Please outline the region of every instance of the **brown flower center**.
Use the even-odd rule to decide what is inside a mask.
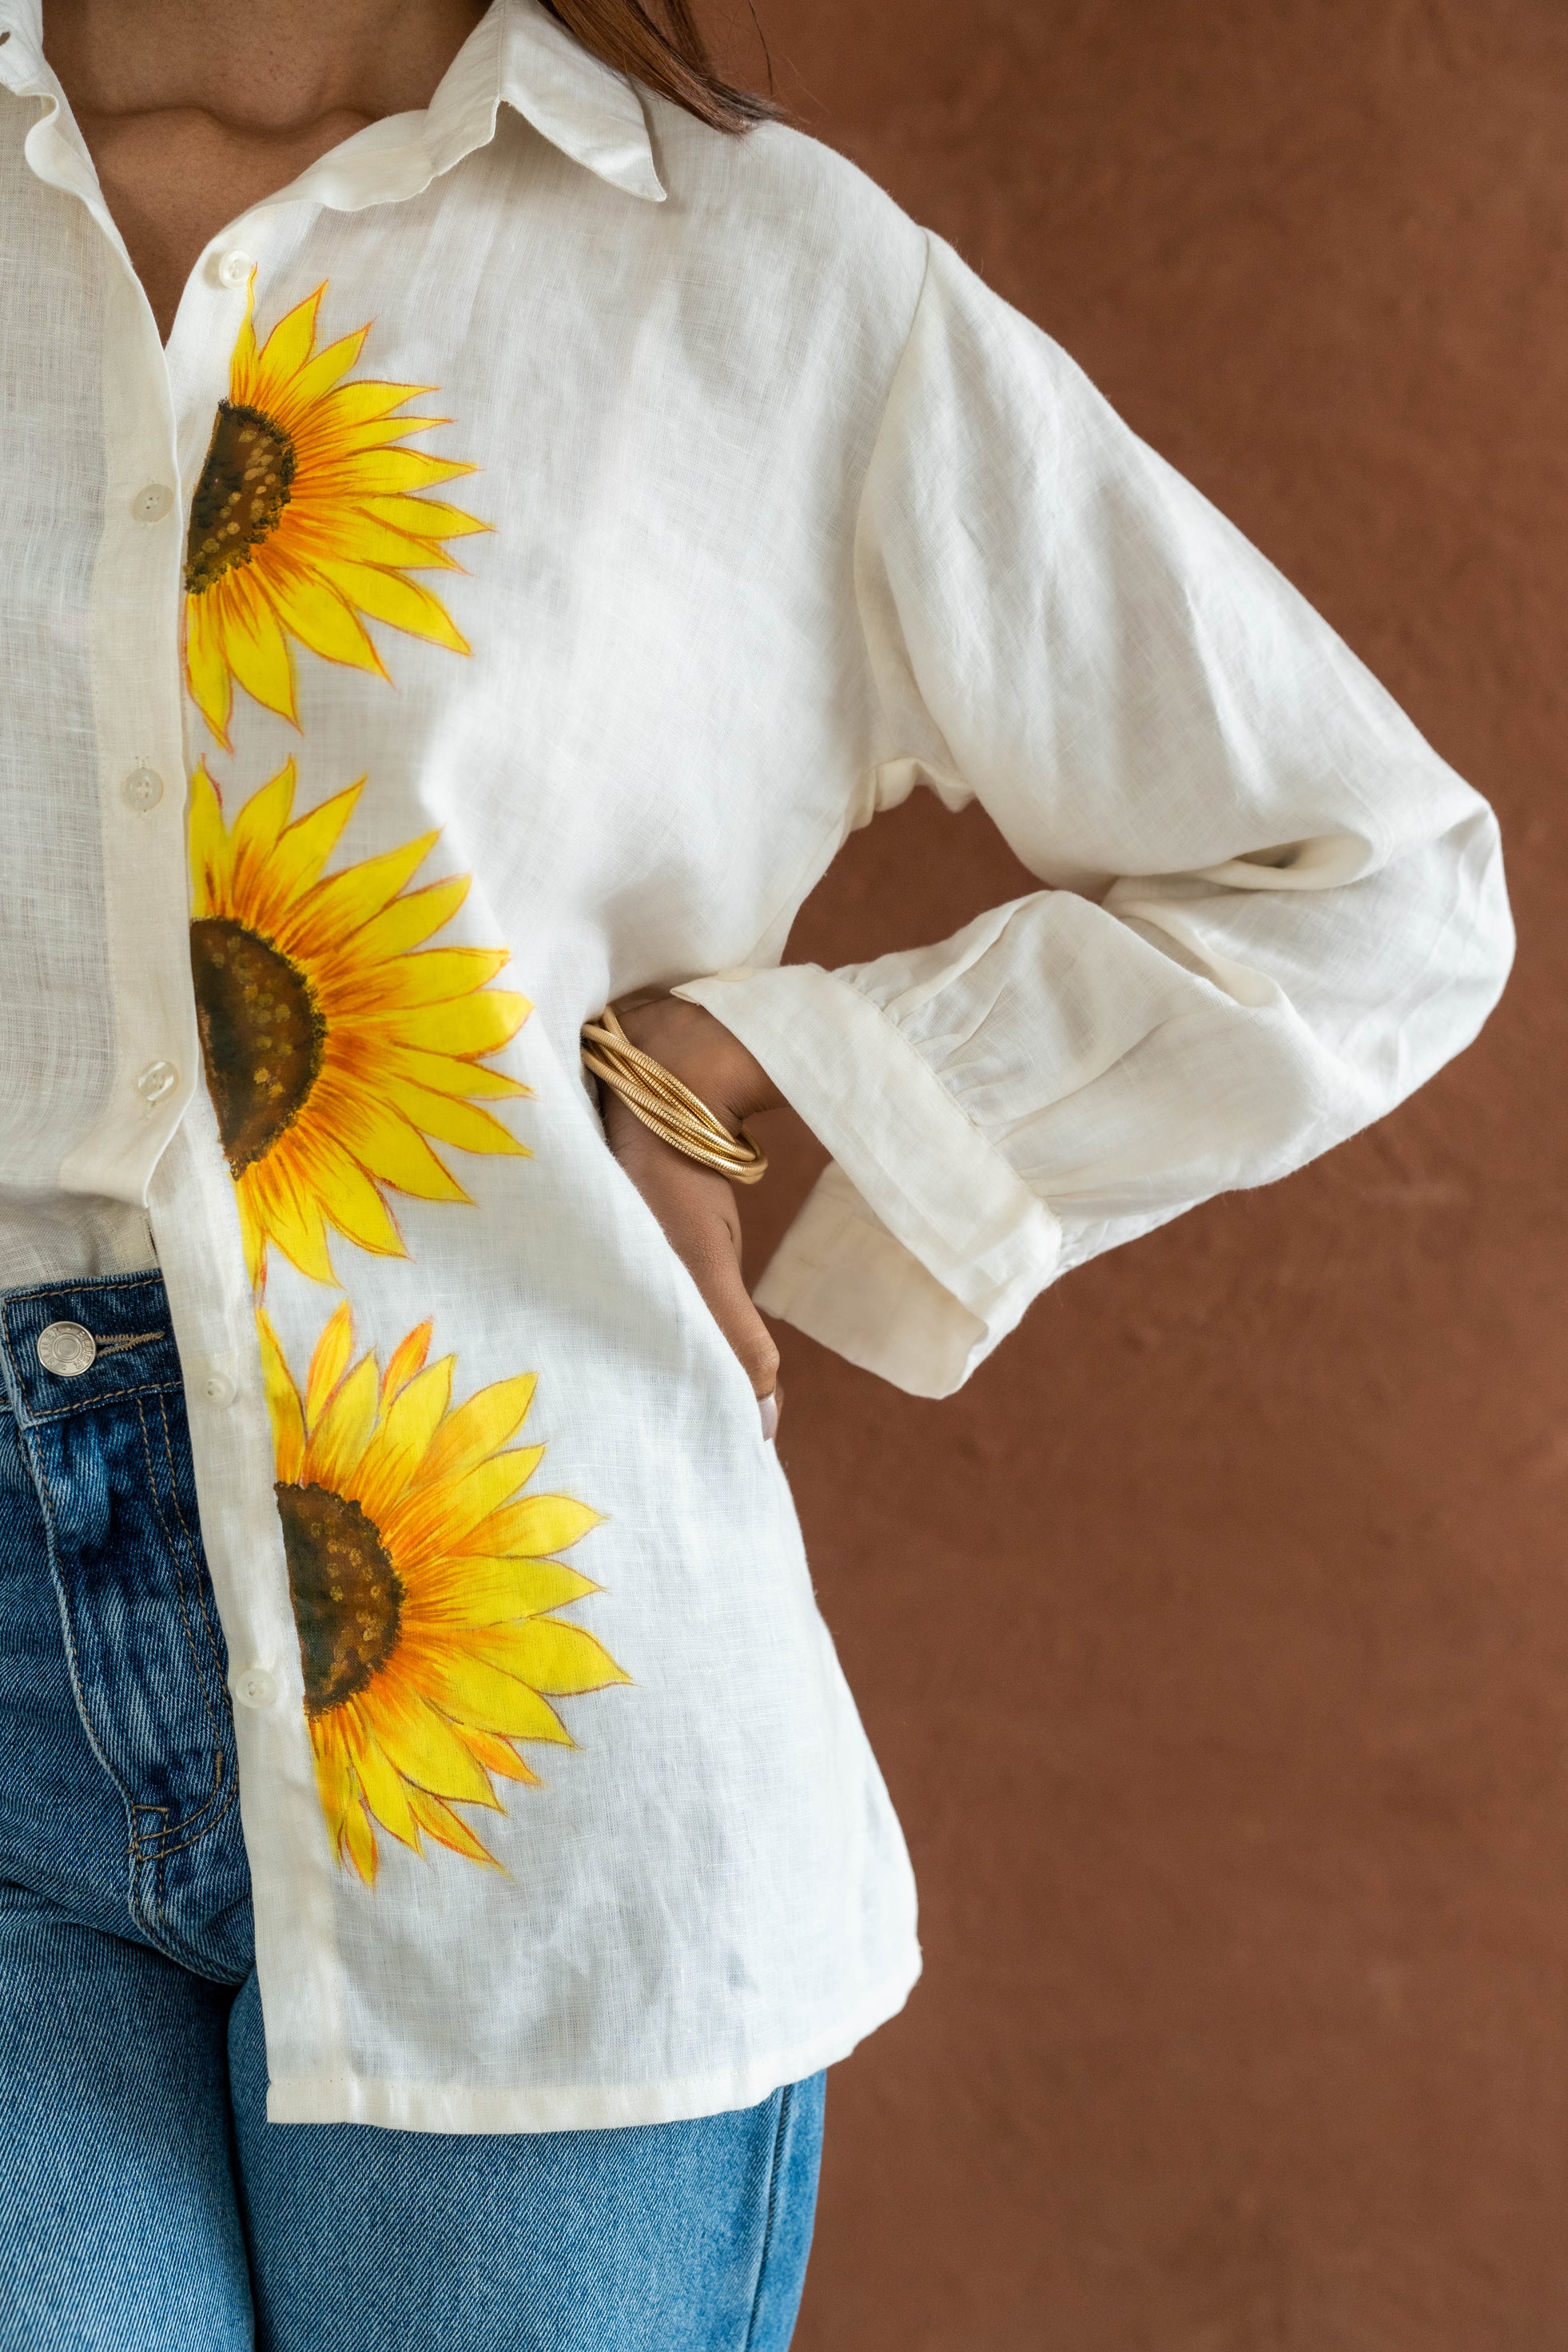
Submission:
[[[319,1076],[324,1055],[326,1024],[307,978],[287,956],[231,918],[209,918],[191,925],[191,954],[199,1032],[222,1144],[233,1176],[265,1156],[300,1113]]]
[[[328,1713],[363,1690],[386,1664],[397,1643],[405,1591],[374,1526],[355,1501],[320,1486],[279,1483],[276,1487],[304,1672],[306,1712],[312,1717]]]
[[[219,405],[203,472],[193,499],[186,550],[185,586],[188,593],[200,593],[215,585],[227,570],[251,562],[254,549],[277,529],[290,497],[295,467],[294,444],[282,427],[261,411],[223,401]]]

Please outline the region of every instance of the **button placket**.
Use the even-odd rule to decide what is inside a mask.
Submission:
[[[142,294],[121,257],[106,288],[102,325],[104,512],[93,573],[90,633],[104,867],[104,916],[121,1072],[114,1098],[79,1148],[80,1177],[86,1189],[112,1191],[144,1177],[166,1141],[196,1050],[187,961],[188,885],[181,827],[166,819],[183,805],[184,740],[177,651],[181,615],[182,477],[166,362]]]

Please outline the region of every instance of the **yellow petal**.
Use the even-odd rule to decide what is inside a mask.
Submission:
[[[420,1465],[419,1485],[458,1477],[502,1448],[525,1421],[537,1385],[536,1376],[531,1373],[497,1382],[476,1392],[443,1422]],[[513,1477],[511,1492],[522,1482],[521,1477]]]
[[[297,490],[289,509],[289,553],[293,563],[332,583],[356,604],[361,601],[348,573],[353,567],[368,566],[379,572],[406,568],[461,569],[438,544],[398,526],[378,511],[391,500],[357,504],[327,478],[316,478],[303,496]]]
[[[346,1300],[339,1305],[323,1328],[314,1349],[308,1372],[304,1411],[307,1428],[313,1431],[349,1363],[353,1339],[353,1313]]]
[[[563,1495],[540,1495],[513,1501],[478,1527],[469,1540],[473,1551],[496,1556],[542,1557],[569,1549],[602,1521],[601,1516],[579,1501]]]
[[[449,948],[425,950],[399,957],[375,972],[374,984],[382,1005],[400,1004],[414,1007],[441,1003],[467,995],[487,985],[511,960],[506,949]]]
[[[254,270],[247,283],[246,310],[231,359],[230,376],[230,397],[236,404],[249,404],[255,389],[258,352],[254,332],[255,276]]]
[[[236,679],[264,707],[297,725],[297,704],[292,658],[286,637],[254,563],[226,574],[206,594],[216,600],[226,659]]]
[[[437,1799],[415,1791],[410,1794],[410,1803],[420,1828],[437,1843],[480,1864],[498,1868],[495,1858],[461,1820]]]
[[[318,1420],[312,1416],[302,1477],[307,1484],[319,1485],[336,1494],[353,1495],[358,1491],[355,1475],[374,1424],[378,1397],[377,1370],[374,1355],[367,1353],[337,1387]]]
[[[382,1077],[384,1094],[422,1131],[435,1139],[479,1154],[531,1156],[527,1148],[510,1135],[489,1112],[413,1085],[405,1079]]]
[[[268,881],[274,890],[289,898],[297,897],[317,879],[364,790],[363,777],[287,826],[269,862]]]
[[[393,438],[453,422],[446,417],[396,417],[394,413],[415,398],[423,397],[438,388],[432,385],[413,385],[367,379],[334,388],[321,404],[322,423],[335,436],[352,436],[357,441],[366,440],[373,426]]]
[[[466,1647],[481,1645],[486,1660],[539,1692],[552,1696],[579,1695],[632,1680],[587,1630],[551,1618],[538,1618],[513,1624],[491,1624],[480,1634],[455,1637]]]
[[[361,1501],[379,1525],[403,1494],[423,1457],[447,1406],[454,1359],[448,1355],[412,1378],[394,1399],[364,1454],[359,1482]]]
[[[344,1819],[355,1798],[355,1785],[337,1727],[313,1723],[310,1727],[314,1767],[319,1796],[327,1824],[335,1843],[341,1840]]]
[[[375,1017],[376,1027],[395,1027],[398,1042],[452,1055],[481,1055],[496,1052],[510,1041],[531,1008],[527,999],[511,992],[492,989],[441,1006],[394,1011]]]
[[[477,1557],[502,1557],[513,1548],[505,1538],[510,1527],[510,1513],[518,1507],[509,1503],[499,1510],[493,1510],[477,1524],[463,1540],[451,1543],[448,1549],[455,1560],[459,1552],[470,1552]],[[514,1446],[505,1458],[517,1471],[517,1486],[526,1486],[545,1456],[543,1446]],[[491,1544],[491,1533],[500,1539]]]
[[[232,701],[229,669],[224,648],[218,611],[210,592],[206,594],[187,594],[184,601],[186,682],[191,697],[215,737],[226,749],[230,748],[228,728]]]
[[[390,1355],[382,1385],[382,1403],[384,1410],[425,1365],[433,1328],[432,1320],[427,1318],[398,1342]]]
[[[372,509],[376,520],[417,544],[489,531],[492,527],[479,519],[443,501],[423,497],[377,494]],[[375,460],[378,465],[398,457],[424,465],[438,465],[444,462],[413,451],[395,451]],[[453,473],[471,472],[474,468],[454,465]],[[428,552],[408,560],[417,562],[429,562]],[[363,551],[369,561],[378,560]]]
[[[374,1685],[373,1726],[382,1748],[403,1779],[437,1795],[490,1805],[496,1802],[489,1782],[456,1728],[420,1696],[407,1689],[390,1674],[383,1674]],[[428,1687],[424,1662],[420,1664],[420,1682]]]
[[[407,1253],[388,1208],[371,1179],[331,1137],[316,1134],[311,1142],[316,1189],[325,1215],[344,1236],[374,1255],[405,1256]],[[279,1246],[287,1246],[280,1235]]]
[[[465,1725],[463,1737],[477,1759],[489,1772],[534,1786],[542,1785],[539,1776],[521,1759],[506,1740],[471,1726]]]
[[[342,594],[367,615],[458,654],[468,654],[469,646],[437,597],[415,581],[371,564],[339,559],[333,563],[333,579]]]
[[[363,1713],[353,1726],[344,1726],[363,1800],[376,1821],[399,1841],[419,1851],[418,1831],[406,1788],[363,1722]],[[340,1710],[347,1717],[350,1709]]]
[[[402,896],[363,927],[356,945],[368,960],[379,962],[416,947],[452,919],[463,904],[469,888],[468,876],[456,876]]]
[[[533,1089],[504,1073],[473,1062],[420,1048],[405,1048],[390,1039],[378,1047],[378,1068],[384,1073],[394,1073],[415,1086],[457,1098],[482,1097],[488,1099],[531,1097]]]
[[[353,450],[332,468],[331,478],[359,499],[404,496],[478,471],[473,464],[405,447],[367,447],[357,434],[346,436]]]
[[[478,1464],[458,1479],[424,1484],[399,1503],[389,1516],[384,1532],[389,1545],[397,1553],[406,1544],[426,1551],[438,1544],[445,1549],[458,1549],[471,1528],[487,1517],[515,1491],[527,1473],[515,1454],[501,1454]]]
[[[514,1549],[507,1538],[511,1526],[510,1511],[518,1507],[509,1503],[488,1515],[460,1538],[437,1536],[439,1556],[455,1559],[463,1557],[504,1557]],[[503,1458],[517,1470],[517,1487],[525,1485],[543,1458],[547,1448],[542,1445],[514,1447]]]
[[[321,352],[304,362],[277,399],[273,413],[279,422],[300,439],[340,381],[357,362],[371,330],[367,324],[324,347]]]
[[[256,1216],[252,1201],[242,1188],[237,1193],[242,1245],[247,1276],[253,1290],[258,1289],[263,1280],[268,1236]],[[327,1278],[331,1279],[330,1266]]]
[[[225,892],[231,866],[230,847],[217,792],[204,762],[198,764],[191,775],[188,820],[188,845],[192,886],[192,914],[196,920],[224,910]]]
[[[420,1663],[421,1678],[437,1706],[459,1722],[470,1721],[491,1733],[569,1746],[575,1745],[564,1725],[542,1696],[510,1675],[499,1671],[483,1658],[464,1653],[452,1643]]]
[[[354,930],[390,904],[440,836],[437,828],[393,849],[339,872],[322,882],[312,896],[310,909],[310,936],[326,954],[337,947],[345,933]]]
[[[377,1181],[419,1199],[467,1203],[469,1196],[407,1121],[367,1093],[346,1088],[332,1091],[331,1126],[363,1168]],[[323,1124],[327,1117],[323,1089]]]
[[[277,1476],[283,1483],[298,1482],[304,1456],[305,1431],[300,1397],[289,1370],[274,1328],[265,1309],[258,1308],[256,1316],[265,1395],[272,1432]]]
[[[282,626],[320,656],[337,664],[387,677],[381,657],[335,579],[326,576],[314,564],[294,562],[281,536],[264,544],[265,563],[257,562]],[[237,661],[237,674],[248,685]]]
[[[231,845],[237,872],[243,873],[251,888],[289,821],[297,779],[294,761],[290,760],[268,782],[251,793],[239,809],[232,828]],[[249,907],[229,910],[242,914],[249,912]]]
[[[421,1576],[416,1598],[409,1595],[410,1622],[447,1627],[489,1625],[545,1613],[601,1590],[592,1580],[558,1561],[478,1559],[465,1556]]]
[[[268,407],[267,393],[273,394],[269,413],[276,416],[278,394],[307,362],[314,342],[317,315],[326,287],[324,283],[286,313],[268,335],[258,354],[256,374],[248,388],[257,405]]]
[[[268,1157],[246,1168],[237,1183],[243,1227],[248,1235],[252,1227],[262,1241],[270,1240],[307,1278],[330,1285],[334,1282],[321,1209],[309,1185],[300,1180],[298,1129],[287,1130]]]
[[[343,1823],[343,1844],[349,1858],[361,1879],[368,1886],[374,1886],[378,1866],[378,1852],[373,1830],[361,1804],[356,1801],[351,1805]]]

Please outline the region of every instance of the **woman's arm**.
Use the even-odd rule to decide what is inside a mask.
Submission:
[[[984,916],[947,942],[833,973],[801,966],[719,973],[679,989],[731,1031],[834,1156],[758,1290],[760,1303],[908,1389],[938,1395],[957,1385],[1058,1274],[1224,1190],[1271,1181],[1384,1114],[1470,1041],[1501,990],[1512,948],[1494,821],[1331,630],[1204,499],[1126,429],[1070,362],[933,239],[928,278],[865,486],[857,556],[857,592],[886,732],[866,801],[885,807],[923,780],[953,807],[977,797],[1046,889]]]
[[[658,1218],[676,1253],[683,1261],[761,1400],[775,1394],[779,1350],[747,1292],[742,1271],[741,1229],[732,1186],[723,1176],[687,1157],[651,1133],[606,1087],[601,1089],[604,1121],[611,1149]],[[736,1037],[703,1008],[666,996],[622,1010],[620,1018],[632,1043],[673,1073],[736,1133],[745,1119],[782,1100],[762,1066]]]

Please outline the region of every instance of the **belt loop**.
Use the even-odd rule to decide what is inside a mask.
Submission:
[[[24,1402],[12,1354],[10,1335],[4,1314],[0,1311],[0,1385],[4,1390],[6,1402],[19,1429],[25,1425]],[[5,1303],[0,1295],[0,1307]]]

